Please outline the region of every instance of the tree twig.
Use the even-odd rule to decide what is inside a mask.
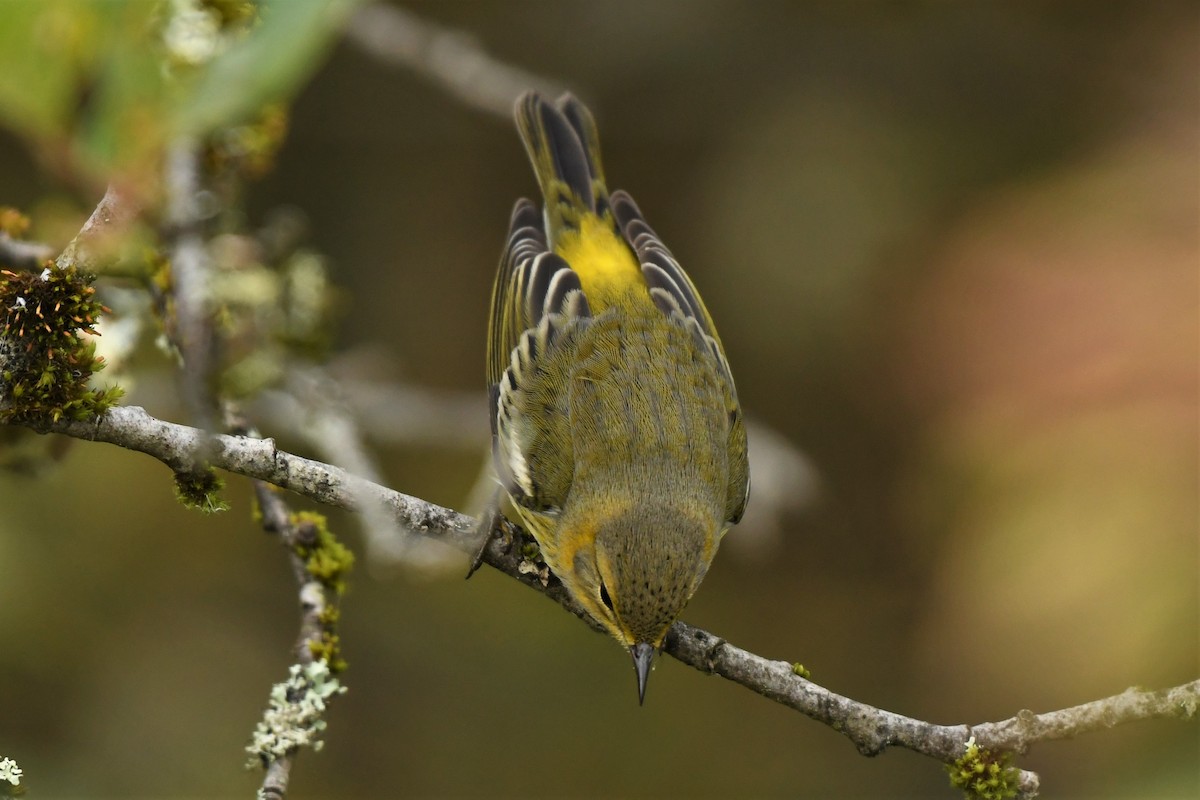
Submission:
[[[111,259],[111,246],[133,221],[139,212],[137,205],[130,196],[115,185],[109,185],[105,194],[79,232],[56,259],[56,266],[63,269],[72,264],[82,270],[95,272]]]
[[[174,328],[172,338],[182,355],[186,369],[181,370],[182,392],[194,422],[204,430],[215,431],[215,406],[211,385],[213,338],[209,317],[211,260],[203,232],[202,188],[199,141],[181,136],[168,149],[165,180],[168,201],[167,216],[171,226],[171,292],[175,300]],[[197,446],[207,447],[202,440]]]
[[[373,482],[381,481],[381,473],[366,444],[361,428],[348,410],[344,399],[345,389],[321,368],[298,366],[289,371],[284,390],[274,392],[273,419],[282,419],[289,428],[312,445],[319,456]],[[380,562],[421,562],[418,553],[427,552],[428,548],[414,550],[412,536],[398,524],[388,509],[369,496],[360,499],[360,519],[367,545],[368,559]]]
[[[325,586],[311,575],[300,553],[306,537],[313,533],[296,521],[284,497],[263,480],[254,479],[252,483],[264,530],[278,537],[286,552],[298,590],[298,604],[301,611],[300,628],[293,654],[301,665],[310,665],[314,659],[314,647],[318,647],[335,635],[328,610],[336,598],[331,598]],[[296,752],[291,751],[274,758],[266,765],[258,797],[283,800],[286,796]],[[226,419],[229,429],[248,437],[259,438],[259,433],[237,412],[227,408]]]
[[[467,104],[505,118],[511,118],[513,101],[525,90],[536,88],[551,96],[558,96],[564,90],[558,83],[502,61],[487,53],[477,41],[465,33],[438,25],[402,8],[373,2],[362,7],[350,18],[345,31],[348,39],[370,54],[387,63],[407,68],[433,81]]]
[[[292,523],[290,511],[284,500],[263,481],[255,480],[253,484],[256,499],[262,514],[262,523],[265,530],[278,536],[288,552],[290,564],[299,588],[301,623],[295,653],[301,664],[312,663],[312,653],[308,643],[320,641],[322,627],[321,618],[328,602],[322,587],[307,574],[303,562],[296,553],[294,545],[298,535],[297,526]],[[282,800],[286,795],[295,753],[289,753],[275,759],[268,764],[263,777],[260,796]]]
[[[989,750],[1025,752],[1034,743],[1067,737],[1121,722],[1154,718],[1193,719],[1200,704],[1200,680],[1157,692],[1137,689],[1075,707],[1038,715],[1024,710],[1008,720],[974,725],[937,725],[879,709],[832,692],[797,675],[791,663],[768,659],[737,647],[706,631],[677,621],[664,644],[664,652],[697,669],[726,678],[839,730],[865,755],[876,755],[890,746],[901,746],[948,763],[962,754],[970,737]],[[469,553],[475,544],[472,518],[367,481],[338,468],[277,450],[272,440],[220,435],[214,437],[210,463],[230,472],[261,480],[332,506],[354,510],[360,508],[364,496],[385,504],[407,528]],[[135,407],[117,407],[95,421],[46,423],[35,429],[91,440],[108,442],[151,455],[178,472],[194,468],[195,446],[204,433],[197,429],[160,420]],[[552,598],[580,617],[585,616],[555,580],[545,584],[522,568],[523,557],[499,538],[489,542],[483,560],[491,566]],[[1035,773],[1022,771],[1019,777],[1022,796],[1035,797],[1039,780]]]
[[[212,449],[205,454],[209,465],[247,477],[259,479],[330,506],[355,511],[360,510],[363,497],[384,503],[401,523],[423,535],[432,533],[435,538],[465,552],[470,552],[476,541],[471,534],[474,523],[472,518],[380,486],[337,467],[277,450],[273,440],[219,434],[212,436]],[[39,431],[60,433],[82,439],[106,442],[151,455],[178,473],[191,473],[201,466],[197,449],[206,434],[199,429],[157,419],[138,406],[115,407],[97,420],[45,423]]]
[[[1036,742],[1064,739],[1134,721],[1162,717],[1194,719],[1200,705],[1200,679],[1183,685],[1157,691],[1132,687],[1117,695],[1060,710],[1039,714],[1026,710],[1009,719],[973,726],[972,732],[980,742],[987,742],[991,748],[1023,752]]]
[[[289,552],[289,561],[300,590],[302,615],[301,626],[296,652],[302,664],[311,662],[311,653],[305,645],[317,623],[318,605],[305,600],[305,587],[310,583],[300,560],[290,545],[295,538],[294,526],[290,523],[290,514],[283,499],[279,497],[263,481],[255,480],[253,484],[256,499],[261,510],[263,527],[269,532],[277,534]],[[261,785],[260,797],[281,800],[286,796],[294,754],[288,754],[274,760],[266,768]]]
[[[10,267],[21,269],[35,269],[54,254],[54,248],[44,243],[15,239],[7,233],[0,231],[0,262]]]

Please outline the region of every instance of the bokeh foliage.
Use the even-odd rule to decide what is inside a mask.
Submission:
[[[254,3],[132,0],[46,0],[0,3],[0,119],[50,159],[103,181],[116,176],[138,183],[153,182],[165,144],[179,136],[203,137],[221,127],[246,121],[267,103],[289,97],[320,63],[347,12],[355,5],[351,0],[295,0],[274,4],[260,15]],[[239,28],[235,39],[222,38],[222,26]]]

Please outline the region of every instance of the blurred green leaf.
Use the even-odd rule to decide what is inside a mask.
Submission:
[[[95,65],[100,44],[109,32],[110,22],[98,13],[98,7],[77,0],[44,0],[44,2],[0,2],[0,119],[26,136],[50,136],[64,133],[73,109],[79,102],[86,87],[84,77]]]
[[[237,32],[220,34],[234,41],[217,43],[218,52],[209,63],[194,67],[171,56],[163,32],[180,5],[162,0],[3,0],[0,4],[0,123],[18,132],[54,160],[106,180],[114,173],[155,172],[165,139],[181,134],[202,135],[253,116],[265,103],[288,98],[316,68],[357,0],[281,0],[262,4],[261,19],[239,38]]]
[[[164,109],[171,98],[187,87],[185,78],[168,78],[156,11],[165,5],[141,0],[126,0],[122,2],[94,2],[88,5],[102,7],[108,29],[103,32],[104,38],[94,44],[100,56],[83,79],[95,87],[85,110],[75,127],[74,151],[84,165],[104,175],[113,171],[125,173],[135,170],[156,169],[157,153],[167,129]]]
[[[221,126],[242,121],[268,102],[280,99],[299,86],[340,31],[343,20],[356,4],[358,0],[288,0],[271,4],[264,10],[261,23],[246,38],[215,59],[208,67],[178,112],[177,128],[180,133],[203,134]]]

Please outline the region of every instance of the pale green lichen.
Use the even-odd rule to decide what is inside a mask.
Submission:
[[[319,734],[327,727],[323,717],[328,703],[334,696],[345,693],[348,689],[333,677],[326,661],[315,661],[306,665],[296,664],[289,668],[289,679],[272,687],[267,709],[262,720],[257,725],[250,744],[245,749],[249,756],[246,765],[248,769],[257,766],[265,768],[280,758],[294,753],[305,746],[317,751],[324,746]]]
[[[24,788],[21,784],[21,779],[23,775],[23,771],[13,759],[4,756],[0,761],[0,797],[16,797],[24,793]]]

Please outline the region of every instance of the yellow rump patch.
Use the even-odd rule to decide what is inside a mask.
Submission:
[[[630,247],[613,229],[610,222],[588,212],[581,217],[579,230],[566,230],[556,244],[556,252],[565,259],[579,276],[583,290],[593,311],[597,312],[632,295],[649,298],[640,265]]]

